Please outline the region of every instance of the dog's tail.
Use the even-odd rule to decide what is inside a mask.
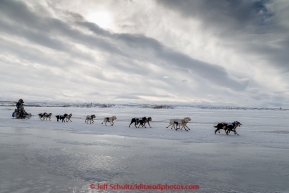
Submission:
[[[216,126],[213,127],[217,128],[217,124]]]

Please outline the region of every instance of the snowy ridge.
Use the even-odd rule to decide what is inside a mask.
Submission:
[[[138,104],[134,103],[124,104],[115,104],[93,103],[73,103],[53,102],[25,102],[24,106],[37,107],[69,107],[90,108],[108,108],[113,107],[118,108],[131,107],[144,108],[161,109],[165,109],[186,108],[196,108],[200,109],[225,110],[278,110],[285,111],[289,110],[289,109],[277,108],[267,108],[247,107],[225,106],[214,106],[202,105],[180,104],[157,104],[159,105],[153,104]],[[16,102],[17,101],[0,101],[0,106],[15,106]]]

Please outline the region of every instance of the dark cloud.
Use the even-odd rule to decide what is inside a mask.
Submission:
[[[194,76],[199,76],[208,80],[215,84],[222,86],[226,86],[236,90],[243,90],[247,87],[248,83],[248,79],[241,79],[235,78],[229,75],[227,71],[222,67],[207,63],[196,60],[188,56],[174,50],[167,48],[155,39],[146,37],[142,35],[126,34],[116,34],[106,33],[94,24],[87,22],[80,22],[79,24],[86,27],[94,32],[99,35],[100,34],[115,40],[116,41],[120,41],[126,46],[133,48],[133,54],[136,50],[138,57],[146,57],[146,61],[153,58],[153,61],[164,62],[170,66],[174,66],[180,68],[184,70],[193,72]],[[150,55],[138,56],[143,52],[151,54]],[[130,54],[131,58],[137,55]]]
[[[184,17],[191,17],[200,20],[204,30],[209,30],[220,39],[219,40],[238,52],[242,52],[249,55],[256,55],[261,56],[266,60],[271,61],[268,63],[281,71],[280,72],[289,70],[288,62],[289,58],[288,51],[289,53],[289,33],[288,35],[289,26],[284,21],[288,16],[285,10],[289,8],[289,3],[266,0],[246,0],[242,1],[222,0],[215,1],[205,0],[199,0],[195,1],[183,0],[176,1],[172,0],[162,0],[156,1],[159,5],[163,6],[178,13]],[[278,9],[278,6],[283,7],[283,9]]]
[[[249,30],[252,25],[258,32],[258,28],[262,28],[271,24],[270,19],[274,14],[268,10],[266,5],[270,0],[260,0],[256,1],[246,0],[242,1],[222,0],[215,1],[205,0],[199,0],[195,1],[183,0],[176,1],[172,0],[161,0],[156,2],[170,9],[178,12],[185,17],[193,17],[202,20],[204,25],[207,27],[217,27],[224,30]]]

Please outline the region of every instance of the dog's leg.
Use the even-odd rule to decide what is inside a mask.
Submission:
[[[141,125],[143,128],[143,122],[139,122],[138,128],[140,128]]]
[[[174,125],[173,125],[176,131],[177,129],[178,131],[178,124],[179,126],[178,122],[174,122]],[[180,128],[179,127],[179,129],[180,129]]]
[[[190,130],[186,124],[188,123],[183,123],[182,125],[182,129],[183,128],[186,130]]]
[[[131,121],[131,122],[129,126],[130,127],[132,123],[136,122],[132,120]]]
[[[174,126],[175,130],[178,130],[178,123],[176,122],[175,121]]]
[[[151,129],[152,127],[150,125],[149,121],[148,124]]]

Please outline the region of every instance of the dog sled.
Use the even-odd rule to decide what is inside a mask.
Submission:
[[[31,113],[28,113],[24,110],[21,111],[21,110],[14,109],[16,110],[12,113],[12,117],[18,119],[30,119],[32,117]]]

